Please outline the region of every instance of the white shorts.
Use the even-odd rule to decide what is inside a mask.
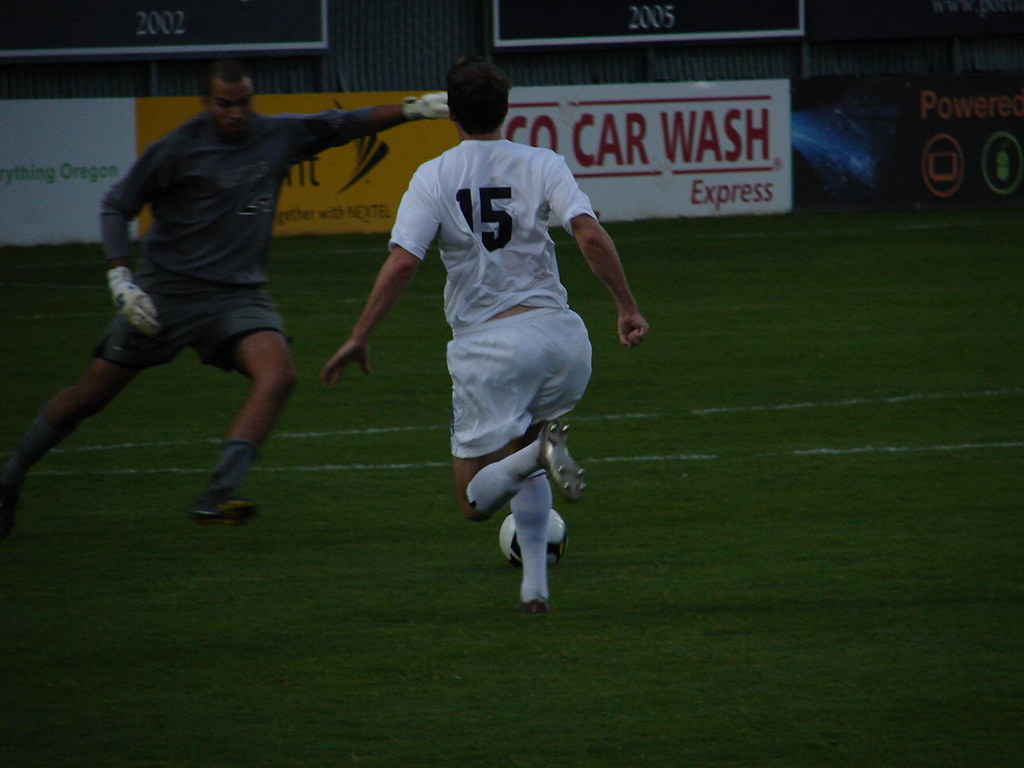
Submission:
[[[453,404],[451,436],[452,455],[461,458],[473,458],[491,453],[524,434],[533,423],[556,418],[570,411],[584,394],[591,375],[591,346],[587,330],[581,318],[571,310],[538,309],[481,324],[467,331],[460,331],[448,345],[447,360],[453,386]]]

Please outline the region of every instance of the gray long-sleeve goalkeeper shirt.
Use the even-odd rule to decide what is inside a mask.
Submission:
[[[281,184],[293,162],[373,132],[372,107],[354,110],[331,110],[311,115],[254,115],[245,138],[237,144],[221,140],[209,115],[201,113],[148,147],[122,180],[115,184],[103,198],[99,221],[107,259],[131,258],[129,223],[147,202],[152,206],[154,223],[144,240],[144,256],[159,272],[168,273],[172,284],[185,285],[191,280],[241,286],[261,286],[267,282],[266,263]]]

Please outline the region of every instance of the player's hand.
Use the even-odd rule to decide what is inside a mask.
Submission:
[[[618,332],[620,341],[622,345],[630,348],[634,348],[640,345],[644,340],[649,329],[648,323],[639,313],[620,317],[618,323]]]
[[[152,337],[159,334],[161,326],[157,318],[157,311],[150,297],[133,281],[131,272],[127,267],[121,266],[107,270],[107,277],[112,299],[120,314],[135,328],[146,335]]]
[[[321,372],[320,378],[326,386],[335,386],[342,377],[349,362],[358,362],[362,370],[367,374],[371,372],[371,367],[369,361],[369,349],[367,343],[348,339],[327,362]]]
[[[407,120],[447,118],[449,114],[446,92],[436,92],[426,94],[420,97],[409,97],[403,100],[402,113]]]

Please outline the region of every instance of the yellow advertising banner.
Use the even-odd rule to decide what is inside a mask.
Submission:
[[[326,150],[319,156],[294,166],[282,185],[274,235],[360,233],[390,232],[402,196],[413,173],[420,164],[455,145],[458,141],[454,124],[447,120],[422,120],[412,122]],[[401,102],[409,92],[361,92],[336,94],[298,94],[256,95],[255,110],[268,115],[282,113],[311,114],[334,108],[350,109]],[[137,98],[136,131],[139,152],[202,110],[198,97]],[[148,228],[150,218],[148,210],[139,217],[142,232]]]

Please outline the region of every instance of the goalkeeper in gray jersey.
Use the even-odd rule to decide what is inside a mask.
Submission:
[[[201,113],[150,146],[123,179],[103,198],[100,221],[112,298],[119,311],[107,329],[82,377],[47,401],[0,474],[0,539],[11,534],[20,489],[29,468],[77,427],[82,420],[101,411],[141,370],[171,361],[184,347],[193,346],[204,363],[243,373],[251,382],[247,396],[232,422],[205,491],[191,507],[189,515],[199,523],[243,523],[256,511],[253,504],[236,493],[282,410],[297,380],[282,320],[266,292],[268,254],[280,186],[293,163],[334,146],[416,119],[447,117],[446,94],[435,93],[396,104],[304,115],[263,116],[253,110],[253,80],[239,62],[227,59],[210,65]],[[146,203],[151,206],[154,222],[144,241],[144,257],[132,273],[129,225]]]

